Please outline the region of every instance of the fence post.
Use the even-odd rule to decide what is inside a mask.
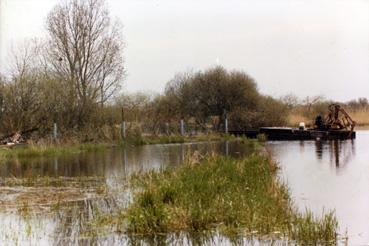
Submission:
[[[126,136],[126,126],[124,114],[124,109],[122,106],[121,117],[121,136],[122,140],[125,140]]]
[[[58,123],[54,122],[53,127],[53,137],[55,141],[57,138],[57,124]]]
[[[167,121],[165,125],[166,125],[166,134],[169,135],[169,124]]]
[[[182,118],[180,121],[180,134],[183,135],[184,135],[184,121]]]
[[[228,134],[228,120],[226,115],[224,124],[225,126],[225,134]]]
[[[121,124],[121,135],[123,141],[126,137],[126,123],[124,120]]]
[[[228,124],[227,113],[225,109],[223,110],[224,122],[224,126],[225,134],[228,134]]]

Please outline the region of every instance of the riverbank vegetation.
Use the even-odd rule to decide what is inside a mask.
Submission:
[[[79,154],[83,152],[101,151],[106,149],[113,145],[103,144],[86,143],[84,144],[56,144],[40,145],[30,144],[26,146],[15,147],[13,148],[4,147],[0,149],[0,160],[13,159],[35,158],[42,157],[53,157],[64,156],[68,155]]]
[[[85,152],[93,152],[102,151],[114,147],[140,146],[145,145],[164,144],[187,143],[203,142],[222,141],[238,141],[242,143],[256,143],[256,141],[250,140],[244,137],[238,137],[227,134],[201,134],[193,136],[183,135],[160,135],[150,136],[134,135],[132,134],[123,141],[100,143],[73,143],[75,144],[53,142],[38,144],[31,143],[27,145],[13,146],[3,146],[0,150],[0,160],[15,159],[46,157],[54,157],[78,154]],[[261,136],[263,140],[266,137]]]
[[[185,143],[203,142],[220,141],[232,141],[230,140],[237,141],[235,140],[241,141],[246,138],[242,137],[235,137],[237,136],[221,133],[211,133],[207,134],[202,134],[190,135],[172,134],[168,135],[164,134],[160,135],[150,135],[144,136],[140,134],[133,134],[127,137],[125,141],[122,142],[123,145],[129,145],[138,146],[143,145],[162,144]]]
[[[308,211],[301,213],[293,206],[287,186],[277,178],[278,166],[267,157],[259,154],[254,154],[246,158],[239,159],[217,156],[210,156],[202,160],[193,159],[177,169],[169,169],[158,172],[153,171],[148,173],[135,175],[132,179],[132,189],[137,190],[130,207],[120,210],[117,214],[99,217],[93,224],[99,228],[106,226],[114,226],[116,230],[127,233],[132,236],[137,235],[150,237],[161,234],[185,232],[191,234],[211,232],[218,232],[222,235],[232,239],[243,238],[271,238],[277,240],[296,242],[304,244],[334,244],[337,239],[338,224],[334,212],[329,212],[317,217]]]
[[[135,139],[140,135],[144,137],[149,136],[175,135],[180,133],[180,120],[184,121],[184,130],[187,135],[224,131],[227,117],[229,130],[257,129],[262,126],[297,126],[302,120],[311,126],[317,114],[325,113],[328,104],[332,102],[321,97],[308,97],[300,99],[293,95],[276,98],[263,94],[258,90],[257,81],[250,75],[241,70],[229,70],[221,66],[216,66],[203,70],[196,70],[175,74],[167,83],[163,92],[153,93],[138,93],[128,94],[120,91],[125,77],[124,54],[124,42],[120,22],[114,22],[110,16],[104,1],[86,1],[70,0],[56,5],[49,14],[45,24],[47,35],[46,40],[31,40],[9,54],[9,71],[0,77],[0,140],[16,132],[25,133],[23,137],[37,143],[42,139],[52,138],[55,123],[57,127],[57,137],[60,142],[115,142],[122,139],[121,123],[125,120],[127,135],[133,134]],[[369,105],[366,98],[360,98],[343,104],[359,125],[369,125]]]

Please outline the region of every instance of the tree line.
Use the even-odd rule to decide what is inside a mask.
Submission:
[[[309,112],[318,112],[327,102],[318,97],[300,101],[292,94],[278,99],[260,93],[255,80],[243,71],[228,70],[221,66],[217,66],[201,71],[178,73],[167,83],[164,92],[156,94],[137,93],[127,94],[120,91],[125,76],[124,51],[121,23],[111,18],[103,0],[69,0],[55,6],[49,14],[45,23],[47,35],[45,40],[32,40],[11,53],[10,71],[4,76],[0,76],[0,132],[4,134],[31,129],[37,129],[37,138],[49,136],[54,122],[58,125],[61,135],[67,138],[74,138],[80,141],[85,141],[104,138],[113,139],[119,138],[119,125],[123,119],[127,122],[129,130],[137,133],[160,134],[168,131],[169,127],[176,128],[181,118],[186,122],[186,126],[194,131],[221,131],[224,127],[224,118],[228,119],[230,129],[255,129],[261,126],[283,126],[288,124],[288,115],[299,107]],[[353,108],[368,107],[368,101],[363,99],[347,103]]]
[[[0,117],[0,128],[3,133],[26,130],[32,128],[38,128],[40,133],[47,132],[53,122],[57,122],[61,130],[80,131],[88,126],[95,127],[103,123],[99,116],[105,105],[120,88],[125,74],[123,55],[124,42],[122,40],[121,26],[119,22],[112,20],[104,2],[100,0],[71,0],[62,2],[54,7],[48,15],[45,25],[47,34],[46,40],[38,41],[34,40],[27,43],[19,49],[12,51],[9,71],[6,77],[1,76],[0,99],[1,108]]]

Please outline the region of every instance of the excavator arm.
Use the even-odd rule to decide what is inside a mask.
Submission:
[[[333,104],[329,105],[329,113],[325,121],[325,126],[326,124],[327,128],[334,129],[345,129],[350,130],[351,134],[354,130],[354,126],[355,128],[356,123],[351,117],[340,105],[336,104]],[[339,117],[341,113],[342,117]]]

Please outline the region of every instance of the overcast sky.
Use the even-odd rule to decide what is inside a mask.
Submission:
[[[360,97],[369,97],[369,0],[107,0],[112,16],[120,19],[124,26],[123,32],[127,46],[125,50],[126,67],[128,72],[124,88],[129,91],[162,91],[165,85],[177,72],[202,69],[219,64],[229,69],[243,70],[256,79],[261,93],[277,96],[289,93],[293,93],[301,97],[317,95],[323,95],[327,98],[342,100]],[[44,36],[45,16],[59,0],[1,0],[0,18],[1,66],[4,70],[6,66],[6,53],[12,46],[28,38]]]

